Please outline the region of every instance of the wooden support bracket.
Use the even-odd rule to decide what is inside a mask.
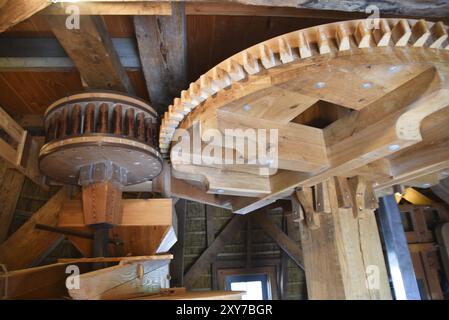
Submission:
[[[377,200],[371,182],[367,181],[365,177],[361,176],[357,176],[349,179],[349,184],[351,188],[352,200],[354,204],[353,209],[353,214],[355,218],[364,216],[366,212],[372,212],[368,210],[373,210],[378,208]]]
[[[314,208],[313,201],[313,197],[312,188],[308,187],[305,187],[300,190],[296,191],[296,195],[303,208],[305,216],[306,225],[312,230],[320,228],[320,223],[318,215]]]
[[[331,213],[330,203],[329,198],[328,189],[326,185],[326,181],[323,182],[318,184],[314,186],[313,191],[314,189],[314,207],[316,212],[319,213]]]
[[[338,203],[339,208],[350,208],[353,206],[352,199],[351,190],[346,177],[334,177],[336,188],[337,197]]]

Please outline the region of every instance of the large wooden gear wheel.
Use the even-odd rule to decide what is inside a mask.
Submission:
[[[249,196],[256,199],[241,200],[233,205],[234,210],[243,213],[291,193],[297,186],[311,186],[337,175],[350,176],[358,174],[366,165],[378,168],[383,160],[389,162],[386,170],[373,170],[370,178],[380,188],[405,179],[413,172],[412,163],[395,167],[398,157],[407,157],[416,148],[424,148],[428,145],[447,141],[449,135],[441,128],[447,119],[449,64],[448,27],[441,23],[401,19],[381,19],[377,21],[358,20],[328,24],[289,33],[255,45],[227,59],[203,75],[178,97],[165,113],[161,126],[159,144],[162,153],[168,153],[176,140],[175,129],[180,128],[189,129],[197,121],[202,135],[208,129],[246,128],[265,129],[275,128],[279,130],[278,159],[278,170],[271,170],[268,164],[269,174],[264,176],[257,173],[262,165],[195,165],[172,161],[175,176],[182,179],[201,182],[209,194]],[[249,155],[243,155],[246,162]]]

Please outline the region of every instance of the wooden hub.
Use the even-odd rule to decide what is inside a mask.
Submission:
[[[158,121],[156,112],[147,104],[141,100],[122,94],[111,92],[93,92],[73,95],[59,100],[50,106],[45,113],[46,144],[42,147],[39,157],[39,163],[41,171],[54,180],[69,184],[79,184],[79,173],[81,168],[103,162],[110,162],[126,171],[121,183],[126,186],[154,179],[162,171],[162,160],[158,148]]]

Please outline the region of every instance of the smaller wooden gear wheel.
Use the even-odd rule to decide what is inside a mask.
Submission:
[[[99,179],[98,175],[116,179],[122,186],[131,185],[151,180],[158,176],[162,170],[162,159],[158,149],[158,134],[159,128],[157,114],[150,105],[139,99],[121,93],[111,92],[89,92],[72,95],[59,100],[49,106],[45,113],[44,121],[46,136],[46,144],[41,148],[39,156],[39,165],[42,172],[53,180],[72,185],[83,185]],[[98,169],[102,173],[91,172]]]

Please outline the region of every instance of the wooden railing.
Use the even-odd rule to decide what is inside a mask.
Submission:
[[[19,171],[36,183],[45,188],[49,187],[44,182],[44,178],[40,173],[38,165],[39,143],[10,116],[0,107],[0,129],[4,131],[9,136],[11,141],[8,142],[4,139],[0,137],[0,157],[7,161],[11,166]]]

